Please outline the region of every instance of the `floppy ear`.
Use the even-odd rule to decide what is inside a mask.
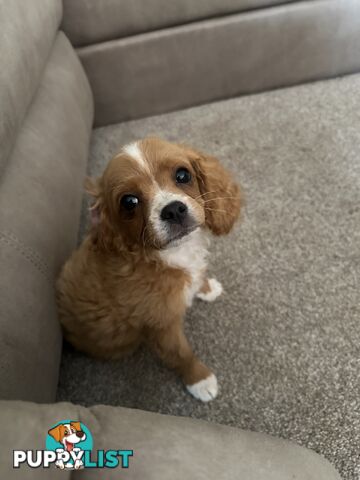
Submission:
[[[92,202],[89,209],[90,210],[91,230],[91,235],[94,243],[101,247],[106,248],[107,240],[110,235],[106,212],[104,212],[104,201],[101,188],[100,179],[88,177],[86,177],[84,185],[86,193],[88,193],[92,198]]]
[[[85,190],[92,198],[92,203],[89,210],[91,214],[91,221],[92,225],[97,225],[100,221],[100,208],[101,204],[100,189],[99,181],[90,177],[86,177],[84,184]]]
[[[196,172],[199,187],[204,201],[205,215],[205,222],[209,229],[216,235],[223,235],[229,233],[239,215],[241,203],[241,198],[239,186],[234,181],[231,175],[220,163],[216,158],[197,152],[193,152],[195,156],[192,161],[193,166]]]
[[[63,435],[63,425],[59,425],[49,430],[48,433],[50,435],[58,442],[59,442]]]
[[[90,195],[95,198],[99,197],[100,191],[99,183],[98,179],[95,179],[90,177],[86,177],[84,183],[85,191]]]
[[[85,190],[92,198],[92,203],[90,207],[91,219],[91,235],[94,243],[103,250],[111,251],[114,247],[114,231],[110,219],[110,215],[106,207],[101,186],[101,179],[95,179],[88,177],[85,180]]]
[[[70,422],[71,426],[72,426],[77,430],[75,431],[80,431],[81,429],[81,427],[80,422]]]

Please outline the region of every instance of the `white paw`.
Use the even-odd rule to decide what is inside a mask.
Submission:
[[[84,465],[82,461],[80,460],[76,460],[74,466],[75,469],[80,469],[84,468]]]
[[[208,280],[208,281],[210,289],[207,293],[198,292],[196,296],[203,301],[212,302],[218,297],[220,296],[223,291],[223,287],[222,287],[221,283],[214,278],[212,278]]]
[[[205,379],[198,382],[192,385],[187,385],[186,388],[195,398],[207,403],[217,397],[218,391],[218,387],[216,375],[212,374]]]

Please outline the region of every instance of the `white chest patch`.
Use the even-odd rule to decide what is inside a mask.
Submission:
[[[180,243],[160,252],[160,256],[163,261],[169,265],[184,270],[190,275],[191,279],[190,283],[185,288],[184,292],[186,305],[191,306],[194,295],[198,292],[202,285],[207,264],[208,248],[210,242],[207,234],[199,228],[190,234],[185,238]]]

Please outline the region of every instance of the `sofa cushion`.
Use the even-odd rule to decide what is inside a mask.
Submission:
[[[258,433],[250,432],[191,419],[161,415],[148,412],[117,407],[95,406],[88,409],[67,403],[61,403],[50,405],[38,405],[22,402],[0,402],[0,422],[2,426],[2,434],[5,439],[0,450],[0,477],[9,480],[16,479],[27,480],[69,478],[70,474],[55,468],[45,469],[32,469],[24,466],[17,470],[12,469],[12,450],[43,449],[47,432],[55,423],[67,419],[83,422],[90,431],[94,442],[93,450],[126,449],[134,450],[127,469],[116,468],[98,469],[93,468],[72,472],[71,479],[97,480],[121,478],[125,480],[182,480],[186,479],[207,480],[231,480],[235,479],[258,480],[340,480],[339,476],[327,461],[313,452],[286,441]]]
[[[101,0],[64,0],[64,14],[62,27],[75,46],[81,46],[145,32],[208,18],[284,3],[284,0],[181,0],[174,1],[164,0]]]
[[[0,368],[0,398],[18,398],[31,399],[35,401],[53,401],[57,384],[59,360],[61,349],[61,333],[56,314],[53,287],[53,278],[47,265],[38,256],[35,252],[13,235],[0,232],[0,338],[1,359]]]
[[[93,107],[90,89],[78,59],[65,35],[61,31],[57,37],[38,90],[23,124],[1,179],[0,194],[0,346],[2,361],[0,365],[0,398],[31,399],[41,401],[54,399],[57,382],[61,337],[54,306],[53,283],[58,270],[74,246],[77,234],[82,192],[82,183],[86,165]]]
[[[95,122],[98,126],[169,111],[219,99],[346,73],[360,71],[360,2],[329,1],[317,0],[290,4],[192,24],[85,47],[78,50],[95,97]]]
[[[1,60],[0,79],[0,102],[1,108],[0,131],[0,178],[8,156],[13,145],[20,126],[39,83],[59,25],[61,20],[62,10],[62,0],[52,0],[30,1],[16,0],[6,1],[0,1],[0,56]]]

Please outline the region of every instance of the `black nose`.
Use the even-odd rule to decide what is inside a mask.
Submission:
[[[187,215],[188,208],[185,204],[179,201],[173,201],[167,205],[163,208],[160,215],[161,219],[169,223],[176,224],[182,224]]]
[[[82,438],[84,436],[84,432],[82,431],[77,431],[76,434],[77,437]]]

